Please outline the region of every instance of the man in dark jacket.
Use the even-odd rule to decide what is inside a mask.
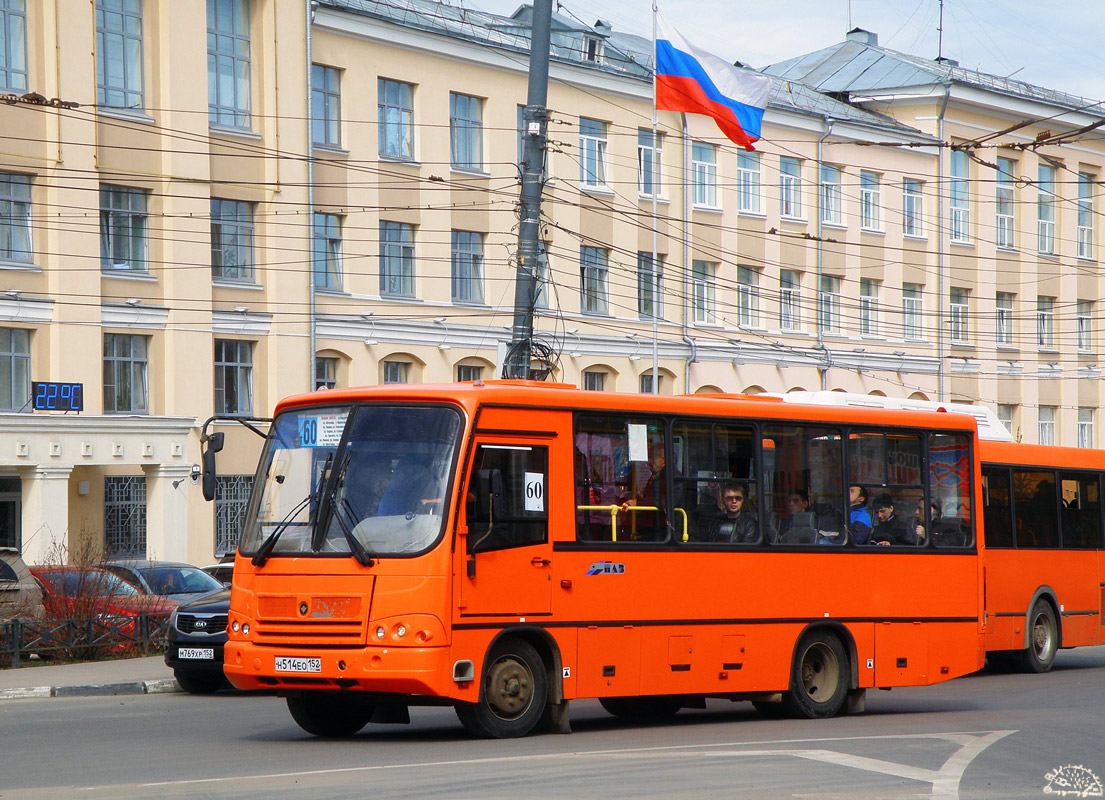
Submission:
[[[893,498],[887,493],[881,493],[874,498],[873,505],[877,517],[877,521],[872,531],[871,542],[880,545],[917,545],[916,535],[905,520],[895,515]]]
[[[715,542],[726,542],[752,544],[757,542],[759,538],[758,520],[754,512],[744,510],[746,500],[744,488],[741,484],[731,482],[725,484],[722,489],[722,501],[725,512],[715,521],[710,539]]]

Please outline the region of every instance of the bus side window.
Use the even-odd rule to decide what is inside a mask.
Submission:
[[[1009,469],[1004,467],[984,467],[982,471],[984,508],[983,516],[985,540],[987,548],[1013,548],[1015,544],[1011,502],[1010,473]]]
[[[477,448],[470,473],[466,496],[467,546],[469,554],[546,543],[548,538],[548,523],[546,497],[548,478],[548,452],[545,446],[479,444]]]
[[[971,473],[970,444],[967,437],[959,434],[934,434],[929,435],[929,501],[928,510],[931,545],[937,547],[955,547],[970,546],[974,543],[971,507]]]
[[[1040,548],[1051,549],[1060,547],[1060,536],[1058,528],[1058,505],[1056,479],[1054,471],[1016,469],[1013,474],[1013,484],[1015,495],[1016,540],[1018,548]]]
[[[1101,507],[1098,495],[1098,478],[1096,474],[1082,473],[1061,473],[1061,505],[1060,512],[1062,531],[1062,548],[1067,549],[1094,549],[1100,547],[1101,535]]]

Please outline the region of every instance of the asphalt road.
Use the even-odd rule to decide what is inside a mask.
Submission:
[[[1100,797],[1105,764],[1105,647],[1059,653],[1054,671],[1047,675],[984,673],[931,687],[869,692],[866,714],[823,721],[765,720],[746,703],[711,702],[706,711],[683,711],[669,723],[636,727],[610,717],[592,700],[572,704],[572,735],[548,735],[508,741],[473,740],[463,732],[451,709],[413,709],[410,726],[370,726],[350,740],[317,740],[301,732],[277,697],[230,694],[202,697],[179,694],[7,701],[0,705],[0,727],[6,734],[0,754],[0,799],[45,798],[409,798],[759,798],[911,800],[918,798],[1038,798],[1046,795]]]

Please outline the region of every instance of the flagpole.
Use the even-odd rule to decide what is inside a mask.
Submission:
[[[657,205],[657,196],[659,189],[660,172],[658,140],[658,115],[656,97],[657,77],[657,18],[658,8],[656,0],[652,2],[653,52],[654,57],[653,74],[652,139],[650,171],[652,175],[651,189],[652,199],[652,220],[651,291],[653,295],[652,310],[652,392],[659,395],[658,352],[658,304],[661,300],[661,268],[658,260]]]

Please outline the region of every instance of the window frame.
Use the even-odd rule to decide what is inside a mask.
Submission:
[[[840,166],[826,164],[820,164],[819,177],[820,217],[823,224],[839,226],[844,225],[844,218],[842,204],[842,184],[843,172]]]
[[[454,229],[450,231],[451,297],[453,303],[484,304],[484,234],[480,232]]]
[[[215,376],[214,387],[214,413],[252,415],[253,404],[253,360],[254,342],[246,340],[214,339],[215,352],[214,359]],[[230,390],[232,397],[228,398],[228,378],[233,386]]]
[[[32,332],[28,329],[0,327],[0,368],[6,364],[6,369],[0,369],[0,372],[6,373],[4,380],[0,380],[0,387],[7,383],[8,394],[0,394],[0,411],[21,412],[29,408],[31,400],[31,378],[32,374],[31,349]],[[22,384],[24,397],[21,402],[17,402],[18,384]]]
[[[379,221],[379,287],[381,297],[415,298],[416,292],[414,226],[407,223],[384,220]]]
[[[995,190],[996,224],[995,244],[999,248],[1014,249],[1016,245],[1015,236],[1016,185],[1015,181],[1016,161],[1005,157],[998,157],[996,173]]]
[[[692,259],[691,282],[691,298],[692,320],[695,324],[706,325],[716,325],[716,286],[718,263],[700,259]]]
[[[144,26],[142,0],[95,0],[95,45],[97,102],[99,106],[116,109],[139,110],[144,109],[144,53],[143,30]],[[138,11],[128,7],[132,2]]]
[[[861,278],[859,294],[859,331],[862,336],[878,336],[879,322],[879,306],[878,302],[879,288],[879,281],[867,278]]]
[[[100,208],[100,254],[101,270],[106,273],[119,272],[149,273],[148,191],[138,188],[102,183],[99,188]],[[115,261],[115,250],[120,246],[120,239],[125,242],[126,260]],[[115,231],[121,228],[121,234]]]
[[[32,176],[6,171],[0,171],[0,260],[23,263],[31,263],[34,259],[34,245],[32,221]],[[14,244],[20,239],[20,245]]]
[[[0,63],[0,88],[18,92],[26,92],[28,87],[27,44],[27,17],[25,0],[0,0],[0,36],[3,40],[2,52],[3,59]],[[17,46],[12,45],[18,40]]]
[[[637,257],[638,297],[638,318],[649,320],[654,319],[663,319],[664,308],[662,287],[665,256],[661,253],[656,253],[656,264],[654,268],[653,253],[648,251],[638,251]]]
[[[960,287],[949,287],[949,317],[950,337],[951,343],[961,345],[970,344],[970,290]]]
[[[654,132],[650,129],[638,128],[638,195],[645,197],[662,197],[662,169],[663,135],[660,131]]]
[[[211,266],[213,279],[249,283],[255,282],[255,232],[253,204],[249,202],[212,197],[210,218],[211,244]],[[229,250],[236,254],[236,264],[228,265],[223,257]]]
[[[995,330],[996,342],[998,346],[1015,347],[1014,308],[1016,295],[1013,293],[997,292],[995,298]]]
[[[377,77],[377,106],[378,152],[379,157],[401,161],[413,161],[415,157],[414,103],[415,85],[389,78]]]
[[[108,414],[150,414],[149,387],[149,337],[135,334],[119,334],[107,332],[103,334],[103,413]]]
[[[1041,163],[1038,165],[1037,190],[1037,221],[1038,225],[1037,246],[1037,252],[1043,255],[1056,255],[1056,202],[1058,198],[1055,192],[1057,168],[1049,164]]]
[[[780,157],[780,217],[785,219],[796,220],[804,219],[803,212],[801,179],[802,163],[800,159],[789,157]]]
[[[909,340],[923,340],[924,336],[923,313],[923,298],[924,290],[923,285],[914,283],[903,283],[902,290],[902,338]]]
[[[481,172],[485,170],[483,147],[483,110],[485,99],[476,96],[450,91],[450,162],[453,169]]]
[[[968,154],[965,150],[952,149],[950,161],[950,174],[948,191],[949,203],[949,238],[951,242],[968,245],[972,241],[970,231],[970,163]]]
[[[608,284],[609,262],[609,251],[605,248],[584,245],[580,246],[580,311],[585,314],[600,315],[609,315],[609,293]]]
[[[780,329],[786,331],[802,331],[801,318],[801,273],[795,270],[780,270]]]
[[[316,288],[331,291],[343,291],[343,216],[326,212],[314,211],[312,215],[312,233],[311,240],[313,281]]]
[[[580,116],[579,121],[580,184],[583,189],[608,190],[609,165],[608,161],[609,127],[607,122]]]
[[[861,229],[872,232],[882,232],[881,197],[881,174],[863,169],[860,173],[860,219]]]
[[[905,178],[902,185],[903,193],[903,236],[915,238],[924,238],[926,234],[924,223],[924,183],[918,179]]]
[[[342,148],[341,81],[342,70],[320,64],[311,64],[311,135],[313,144],[327,147]]]
[[[738,213],[758,215],[762,213],[761,206],[761,170],[762,160],[759,152],[751,152],[740,148],[737,153],[737,209]]]
[[[207,0],[208,105],[209,123],[214,126],[249,130],[252,122],[251,76],[250,0]],[[232,8],[231,18],[226,20],[219,10],[228,6]]]
[[[718,150],[717,146],[707,142],[691,141],[691,179],[692,205],[699,208],[714,209],[719,208],[718,199],[718,167],[717,160]]]

